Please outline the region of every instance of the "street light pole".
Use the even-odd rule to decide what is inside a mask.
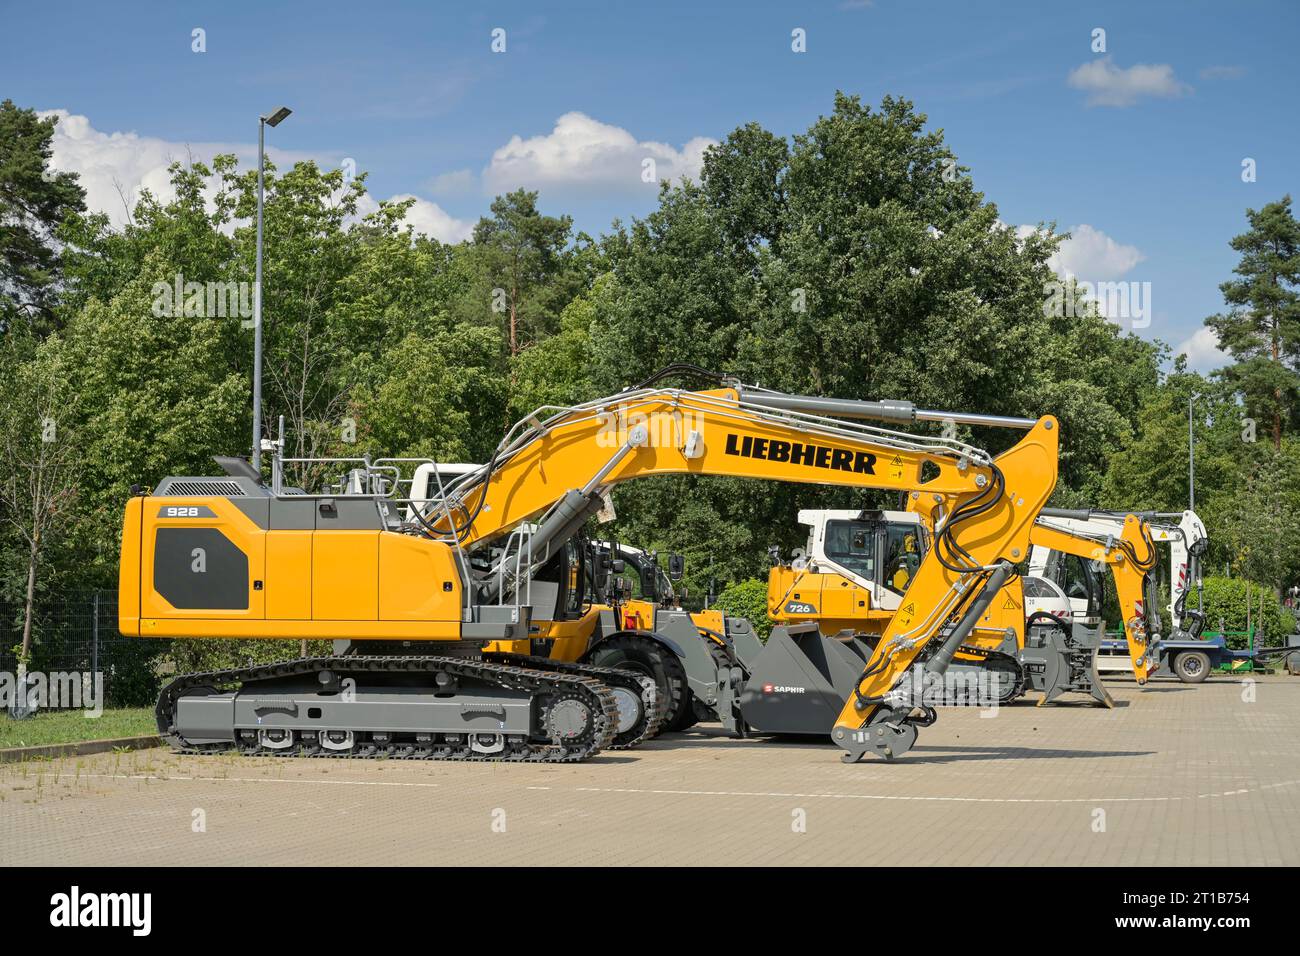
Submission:
[[[258,185],[256,219],[255,281],[254,296],[254,358],[252,378],[253,404],[252,429],[252,467],[261,475],[261,412],[263,335],[262,314],[263,246],[264,170],[264,134],[266,126],[276,127],[292,112],[287,107],[279,107],[269,115],[259,116],[258,167]]]
[[[1189,412],[1188,416],[1189,430],[1189,510],[1195,511],[1195,496],[1194,449],[1193,412],[1194,395],[1189,392]]]

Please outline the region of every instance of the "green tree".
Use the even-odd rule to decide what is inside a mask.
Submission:
[[[728,586],[717,598],[716,606],[731,616],[740,617],[748,620],[761,640],[765,642],[771,632],[772,624],[768,617],[767,590],[767,582],[753,577]]]
[[[591,399],[595,394],[590,371],[591,330],[598,325],[604,301],[613,284],[612,276],[607,274],[597,279],[593,288],[572,299],[561,313],[558,332],[512,358],[511,365],[515,387],[511,397],[511,418],[517,420],[544,405],[565,406]]]
[[[1186,371],[1185,356],[1179,356],[1170,374],[1149,393],[1138,411],[1132,432],[1112,451],[1099,503],[1106,507],[1179,512],[1189,504],[1188,432],[1189,400],[1192,408],[1196,447],[1197,511],[1212,511],[1218,490],[1225,489],[1230,493],[1240,475],[1242,456],[1249,452],[1241,437],[1241,408],[1228,384]]]
[[[1247,210],[1250,230],[1232,239],[1231,247],[1242,255],[1234,271],[1241,278],[1224,282],[1220,287],[1231,311],[1206,318],[1206,324],[1216,332],[1221,344],[1237,361],[1228,371],[1229,379],[1243,392],[1249,412],[1270,422],[1274,450],[1280,449],[1284,425],[1290,419],[1300,394],[1300,226],[1293,214],[1289,195],[1258,210]]]
[[[886,97],[875,111],[852,96],[837,95],[832,112],[789,143],[750,123],[706,154],[700,184],[664,185],[657,210],[627,227],[617,226],[602,244],[613,275],[602,297],[601,322],[591,329],[593,389],[604,394],[635,383],[669,363],[686,361],[790,392],[858,398],[910,400],[922,407],[1034,416],[1051,412],[1062,419],[1061,502],[1094,503],[1113,449],[1129,436],[1165,355],[1160,346],[1123,333],[1091,309],[1080,315],[1051,312],[1049,291],[1059,280],[1047,263],[1062,239],[1047,227],[1021,235],[1000,223],[995,205],[985,201],[938,132],[906,100]],[[757,574],[766,545],[801,543],[794,519],[798,507],[896,506],[893,496],[800,486],[765,486],[700,478],[681,493],[705,499],[720,521],[747,529],[742,553],[725,555],[727,564]],[[638,487],[618,490],[624,526],[668,527],[661,496]],[[1019,437],[1004,431],[962,429],[959,436],[1000,451]],[[689,542],[677,540],[666,544],[684,551]]]
[[[55,328],[57,296],[63,271],[57,233],[64,223],[85,210],[84,193],[74,173],[53,171],[49,165],[52,154],[52,141],[56,118],[39,119],[34,110],[19,108],[9,98],[0,103],[0,332],[6,331],[17,321],[22,321],[40,333]]]
[[[1255,581],[1266,582],[1278,599],[1289,584],[1300,579],[1300,535],[1295,534],[1300,525],[1300,443],[1286,438],[1279,450],[1264,449],[1245,477],[1244,486],[1234,500],[1234,506],[1224,514],[1220,527],[1231,546],[1235,564],[1243,575]]]
[[[363,425],[358,444],[376,457],[426,457],[442,461],[484,461],[496,443],[505,386],[490,358],[499,348],[498,330],[493,328],[461,326],[433,334],[410,333],[387,356],[383,370],[355,393],[356,417]]]
[[[1270,587],[1242,577],[1207,576],[1203,579],[1206,631],[1217,631],[1221,628],[1228,631],[1246,632],[1252,629],[1256,631],[1256,646],[1279,646],[1286,635],[1294,631],[1295,619],[1291,611],[1281,606]],[[1230,648],[1245,648],[1248,643],[1246,636],[1234,636],[1227,638]]]
[[[364,173],[345,183],[343,170],[321,171],[313,162],[303,162],[279,177],[270,163],[265,177],[264,230],[266,250],[263,275],[263,332],[265,345],[266,401],[264,421],[269,432],[279,414],[285,414],[293,457],[318,457],[325,446],[343,433],[349,386],[347,377],[350,330],[336,322],[336,312],[343,298],[346,277],[357,267],[365,233],[348,227],[365,192]],[[238,191],[232,214],[244,223],[234,233],[245,282],[254,276],[257,170],[249,170],[236,177],[226,174]],[[394,218],[382,210],[375,224],[391,233],[397,228]]]
[[[24,686],[24,676],[32,654],[33,614],[38,592],[38,575],[57,536],[65,529],[72,515],[83,459],[74,433],[77,416],[75,377],[61,338],[55,333],[38,342],[28,330],[14,330],[0,342],[0,371],[6,384],[5,402],[0,405],[0,515],[17,534],[24,553],[22,640],[18,649],[19,687]]]
[[[474,230],[473,242],[490,286],[489,297],[483,301],[505,318],[504,341],[511,357],[554,330],[553,323],[564,303],[555,301],[555,280],[568,266],[567,250],[572,226],[572,218],[544,216],[537,209],[537,193],[521,189],[495,199],[491,206],[491,216],[480,219]]]

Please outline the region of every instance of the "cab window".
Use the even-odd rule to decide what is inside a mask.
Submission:
[[[886,533],[884,586],[897,593],[901,594],[906,591],[921,564],[922,558],[920,535],[920,527],[913,525],[901,525],[889,524]]]
[[[871,523],[842,520],[828,522],[825,533],[824,550],[828,558],[867,580],[874,581],[876,572],[875,526]]]

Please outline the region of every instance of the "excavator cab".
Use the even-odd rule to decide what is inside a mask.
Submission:
[[[878,633],[902,604],[902,598],[919,569],[930,540],[929,532],[914,512],[875,510],[800,510],[799,522],[809,526],[807,545],[788,565],[778,559],[769,574],[769,614],[777,623],[821,622],[824,630]]]
[[[1072,619],[1084,620],[1093,625],[1101,619],[1104,586],[1094,562],[1080,556],[1056,551],[1050,551],[1040,575],[1060,587],[1071,603]]]

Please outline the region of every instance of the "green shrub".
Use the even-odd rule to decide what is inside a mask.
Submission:
[[[767,614],[767,582],[756,579],[748,579],[726,587],[718,597],[715,606],[731,616],[747,618],[761,640],[766,641],[772,626]]]
[[[1295,627],[1294,614],[1280,604],[1271,588],[1240,578],[1204,577],[1204,609],[1206,617],[1205,631],[1219,631],[1221,620],[1226,631],[1245,631],[1247,627],[1247,586],[1249,582],[1250,622],[1257,634],[1256,646],[1278,646]],[[1247,646],[1247,637],[1228,637],[1230,646],[1238,648]],[[1189,607],[1196,608],[1196,596],[1193,590],[1188,597]],[[1263,606],[1261,615],[1261,594]]]
[[[162,680],[159,669],[166,659],[167,641],[161,640],[117,637],[106,644],[100,655],[100,668],[104,675],[106,704],[113,707],[150,707],[156,703]]]
[[[169,657],[173,671],[176,675],[236,668],[299,658],[301,654],[301,642],[296,640],[225,639],[179,639],[172,639]],[[332,655],[332,641],[307,641],[307,657]]]

